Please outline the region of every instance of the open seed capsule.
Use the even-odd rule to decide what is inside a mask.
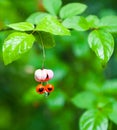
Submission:
[[[45,92],[45,88],[42,84],[38,84],[40,85],[37,85],[36,90],[37,93],[42,94]]]
[[[54,86],[51,84],[47,84],[45,87],[45,91],[49,92],[49,93],[53,91],[54,91]]]

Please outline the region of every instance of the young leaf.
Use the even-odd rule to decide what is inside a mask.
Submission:
[[[73,16],[80,14],[86,10],[87,6],[85,4],[77,3],[72,3],[68,4],[62,7],[60,11],[60,17],[63,19]]]
[[[101,96],[98,95],[98,99],[96,104],[96,108],[100,109],[102,113],[106,115],[112,111],[112,104],[114,100],[114,98],[110,97],[103,96],[99,95]]]
[[[42,12],[38,12],[34,13],[28,17],[26,21],[32,23],[33,24],[37,24],[35,25],[39,24],[40,21],[46,16],[50,15],[50,14]]]
[[[82,116],[80,119],[80,130],[107,130],[108,126],[108,121],[107,117],[106,117],[100,112],[96,110],[88,110],[90,111],[86,111]]]
[[[43,4],[46,10],[53,15],[57,15],[62,4],[62,1],[60,0],[43,0]]]
[[[70,17],[66,19],[63,21],[63,25],[67,28],[69,28],[79,31],[84,31],[89,29],[89,27],[87,21],[85,20],[86,19],[80,16],[73,16],[71,17]]]
[[[101,28],[111,33],[117,33],[117,16],[105,16],[107,17],[103,17],[101,20],[100,28]]]
[[[50,32],[49,33],[57,35],[70,35],[70,31],[66,28],[53,16],[47,16],[46,17],[45,16],[37,26],[36,29],[38,31]]]
[[[88,23],[90,28],[98,28],[98,26],[100,22],[100,21],[97,16],[93,15],[90,15],[86,17],[86,19]]]
[[[54,36],[49,33],[45,32],[37,32],[39,33],[35,32],[35,35],[36,39],[41,46],[43,44],[45,48],[51,48],[55,46],[55,42],[53,37]]]
[[[28,22],[18,22],[20,23],[16,23],[7,25],[9,27],[15,30],[22,31],[30,31],[34,29],[34,25]]]
[[[96,100],[96,95],[95,95],[92,93],[88,91],[84,91],[86,92],[77,93],[79,94],[75,95],[76,96],[72,98],[72,101],[75,106],[79,108],[83,108],[88,109],[94,107],[94,103]]]
[[[10,64],[8,63],[12,63],[11,62],[16,60],[31,48],[33,44],[35,39],[32,34],[28,34],[20,32],[15,32],[11,34],[5,39],[3,46],[3,58],[5,65]]]
[[[117,123],[117,102],[114,102],[112,106],[112,110],[108,115],[110,120],[112,120],[116,125]]]
[[[112,109],[113,105],[111,101],[110,103],[106,104],[103,108],[103,110],[102,110],[104,114],[108,116],[109,115],[107,114],[112,112]]]
[[[100,30],[95,30],[91,32],[88,37],[88,42],[90,47],[96,54],[100,60],[101,60],[104,65],[105,65],[110,58],[113,52],[114,48],[114,40],[111,34],[107,32]]]

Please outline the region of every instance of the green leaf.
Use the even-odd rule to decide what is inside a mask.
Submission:
[[[31,14],[27,19],[26,21],[32,23],[33,24],[37,24],[35,25],[39,24],[40,21],[46,16],[50,15],[51,14],[41,12],[38,12]]]
[[[107,63],[111,56],[113,52],[114,48],[114,40],[111,34],[107,32],[100,30],[95,30],[91,32],[88,37],[88,42],[91,49],[96,53],[97,57],[101,60],[104,65],[106,64],[104,63]]]
[[[80,130],[107,130],[108,126],[108,121],[107,117],[106,117],[100,112],[96,110],[88,110],[90,111],[86,111],[82,116],[80,119]]]
[[[108,113],[111,113],[112,111],[112,102],[110,102],[106,104],[102,109],[103,114],[107,115],[108,117]]]
[[[113,79],[111,80],[107,80],[104,84],[102,88],[102,91],[108,94],[117,94],[117,79]]]
[[[96,104],[96,109],[97,107],[100,111],[101,110],[102,113],[106,115],[112,111],[112,104],[114,100],[114,98],[112,97],[106,97],[104,94],[104,96],[100,94],[101,95],[98,95],[97,103]]]
[[[36,39],[41,46],[43,44],[45,48],[51,48],[55,46],[55,42],[53,37],[54,36],[49,33],[45,32],[37,32],[39,33],[35,32],[35,35]]]
[[[96,100],[96,96],[92,93],[88,91],[84,91],[86,92],[82,92],[77,94],[72,98],[72,102],[75,106],[79,108],[83,108],[88,109],[94,107],[94,103]]]
[[[114,102],[112,106],[112,110],[108,115],[110,120],[114,122],[116,125],[117,123],[117,102]]]
[[[68,4],[62,7],[60,11],[60,17],[64,19],[69,17],[77,15],[82,13],[86,10],[87,6],[85,4],[77,3],[71,3],[69,4]]]
[[[41,31],[48,32],[55,35],[70,35],[70,31],[61,24],[55,17],[51,16],[46,16],[46,18],[45,16],[37,26],[36,29],[37,31]]]
[[[7,25],[9,27],[15,30],[22,31],[29,31],[34,30],[34,25],[28,22],[18,22],[20,23],[16,23]]]
[[[16,32],[11,34],[5,39],[3,46],[3,58],[5,65],[10,64],[8,63],[12,63],[11,62],[16,60],[31,48],[33,44],[35,39],[32,34],[28,34],[20,32]]]
[[[63,25],[67,28],[69,28],[79,31],[84,31],[89,29],[89,28],[88,24],[84,17],[78,16],[73,16],[69,18],[68,18],[63,21]]]
[[[43,4],[46,10],[50,13],[54,15],[57,15],[62,4],[62,1],[60,0],[43,0]]]
[[[117,33],[117,16],[105,16],[107,17],[103,17],[101,20],[100,28],[101,28],[111,33]]]
[[[98,26],[100,22],[100,21],[97,16],[93,15],[90,15],[86,17],[86,19],[88,23],[90,28],[98,28]]]

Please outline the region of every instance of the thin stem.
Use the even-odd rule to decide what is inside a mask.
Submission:
[[[40,39],[42,47],[43,57],[42,66],[42,70],[44,68],[45,58],[46,58],[44,45],[42,38],[40,33],[38,32]]]

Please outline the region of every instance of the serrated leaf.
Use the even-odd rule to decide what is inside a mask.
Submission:
[[[95,30],[91,32],[88,37],[88,42],[91,49],[96,53],[97,57],[101,60],[104,65],[107,63],[111,56],[113,52],[114,48],[114,41],[113,36],[109,33],[102,30]]]
[[[43,44],[45,48],[51,48],[55,46],[55,42],[53,37],[54,36],[49,33],[45,32],[39,32],[37,33],[36,31],[35,36],[37,41],[41,46]]]
[[[22,31],[30,31],[34,29],[34,25],[28,22],[18,22],[20,23],[16,23],[7,25],[9,27],[15,30]]]
[[[117,16],[108,16],[104,17],[101,19],[100,28],[101,28],[111,33],[117,33]]]
[[[117,94],[117,79],[113,79],[111,80],[107,80],[104,84],[102,88],[102,91],[108,94]]]
[[[83,13],[86,9],[88,7],[84,4],[78,3],[72,3],[68,4],[62,7],[60,11],[60,17],[64,19],[70,17]]]
[[[41,31],[48,32],[55,35],[70,35],[70,31],[61,24],[55,17],[51,16],[46,16],[46,18],[45,16],[37,26],[36,29],[37,31]]]
[[[86,19],[88,23],[90,28],[98,28],[98,24],[99,26],[100,21],[98,17],[94,15],[90,15],[86,17]]]
[[[117,102],[114,102],[112,106],[112,110],[108,115],[110,120],[114,122],[116,125],[117,123]]]
[[[43,0],[43,4],[46,10],[50,13],[54,15],[57,15],[62,4],[62,1],[60,0]]]
[[[11,34],[5,39],[3,46],[3,58],[5,65],[6,65],[16,60],[26,52],[29,51],[33,44],[35,39],[32,34],[28,34],[20,32],[16,32]]]
[[[108,126],[108,121],[107,117],[106,117],[100,112],[96,110],[88,110],[90,111],[86,111],[82,116],[80,119],[80,130],[107,130]]]
[[[84,17],[78,16],[73,16],[69,18],[68,18],[63,21],[63,25],[67,28],[69,28],[79,31],[84,31],[89,29],[89,28],[88,24]]]
[[[95,99],[96,101],[96,96],[92,93],[88,91],[83,92],[79,93],[72,98],[72,102],[76,107],[88,109],[93,107],[94,105]]]
[[[39,24],[40,21],[46,16],[50,15],[50,14],[42,12],[37,12],[32,14],[25,20],[28,22],[32,23],[33,24],[37,24],[35,25]]]

